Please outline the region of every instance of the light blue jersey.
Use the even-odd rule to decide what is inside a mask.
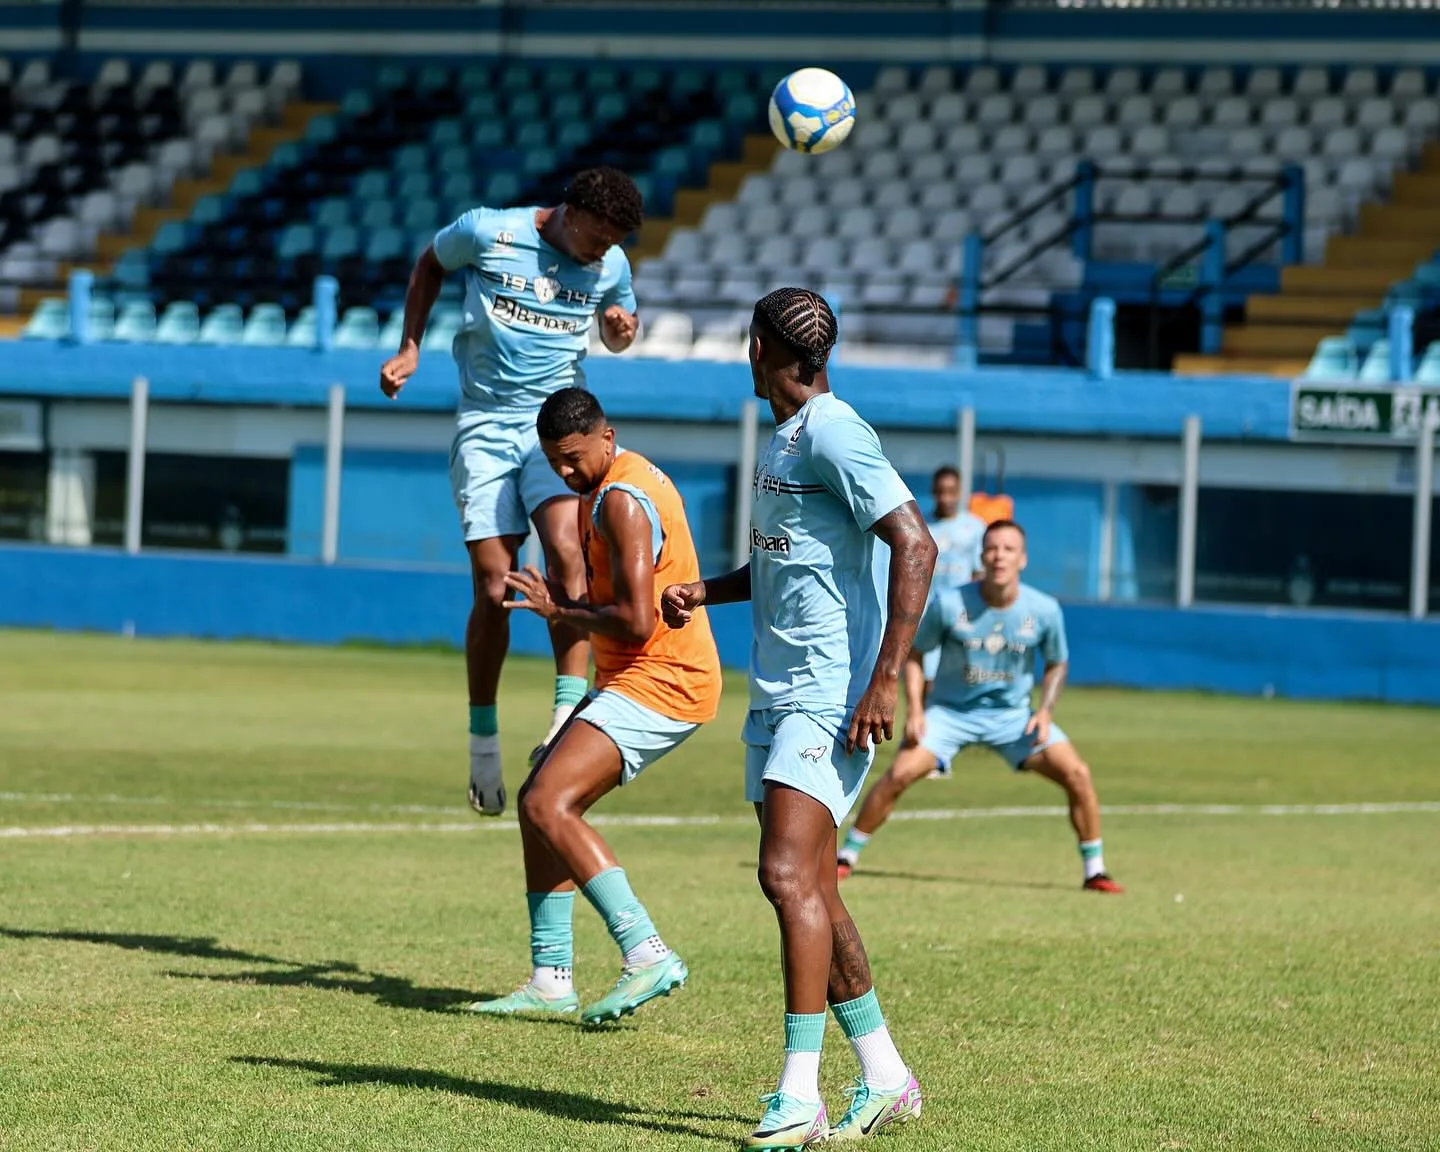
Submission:
[[[1047,665],[1069,661],[1062,609],[1054,598],[1022,584],[1012,605],[995,609],[982,598],[980,582],[971,582],[957,589],[934,589],[916,632],[915,648],[923,652],[939,647],[941,655],[928,704],[959,711],[980,709],[1029,710],[1037,650]]]
[[[870,530],[877,521],[914,498],[882,452],[876,433],[844,402],[828,392],[815,396],[778,428],[755,469],[751,523],[751,584],[754,639],[751,662],[751,708],[764,710],[794,704],[831,709],[851,709],[863,693],[874,670],[886,616],[888,551]]]
[[[599,262],[583,266],[541,239],[536,223],[537,207],[500,209],[474,208],[436,234],[433,247],[440,263],[447,271],[465,270],[464,323],[452,347],[462,388],[460,414],[506,412],[536,413],[547,396],[565,387],[585,383],[581,363],[586,354],[595,314],[617,304],[634,313],[636,309],[628,260],[620,247],[612,247]]]
[[[985,522],[973,513],[962,511],[956,516],[931,522],[929,527],[938,550],[932,585],[937,588],[955,588],[971,581],[981,568],[982,541],[986,528]]]

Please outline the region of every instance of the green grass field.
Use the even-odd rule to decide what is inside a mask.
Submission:
[[[671,759],[600,807],[607,816],[690,817],[674,824],[617,823],[607,831],[641,898],[693,972],[686,990],[601,1033],[567,1023],[479,1019],[455,1011],[465,1001],[510,991],[529,971],[518,837],[510,821],[482,823],[465,808],[463,673],[458,655],[197,644],[0,632],[0,1149],[70,1149],[699,1149],[732,1146],[752,1127],[778,1068],[782,1009],[775,921],[754,880],[756,830],[741,795],[743,683],[732,682],[723,715]],[[1075,690],[1061,718],[1094,767],[1104,805],[1107,862],[1130,891],[1117,899],[1081,893],[1072,834],[1054,808],[1061,794],[980,754],[961,757],[954,781],[917,784],[906,806],[937,817],[893,822],[875,840],[845,893],[868,944],[883,1008],[927,1095],[923,1119],[881,1139],[894,1150],[1440,1149],[1440,804],[1436,711]],[[512,789],[549,709],[549,670],[519,660],[507,672],[501,711]],[[591,998],[613,981],[619,960],[593,911],[577,902],[577,984]],[[856,1065],[833,1023],[822,1076],[833,1115]]]

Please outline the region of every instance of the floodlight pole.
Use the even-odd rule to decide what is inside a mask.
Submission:
[[[124,549],[127,554],[134,555],[140,552],[143,511],[149,399],[148,380],[138,376],[132,383],[124,530]]]
[[[738,569],[748,563],[751,551],[751,537],[750,520],[753,484],[757,458],[758,412],[756,401],[750,398],[743,403],[738,427],[739,441],[737,457],[737,472],[734,513],[733,557],[734,567]]]

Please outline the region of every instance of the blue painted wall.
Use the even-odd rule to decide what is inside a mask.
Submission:
[[[356,639],[394,643],[460,643],[470,594],[466,574],[397,567],[325,567],[312,563],[173,555],[124,556],[110,551],[0,547],[0,625],[153,635],[243,638],[326,644]],[[1067,612],[1074,682],[1329,699],[1363,699],[1440,705],[1440,621],[1414,623],[1392,617],[1231,610],[1112,607],[1070,603]],[[712,615],[723,661],[730,667],[743,667],[749,644],[748,607],[722,607]],[[535,654],[548,652],[548,637],[534,618],[522,613],[514,620],[513,650]]]

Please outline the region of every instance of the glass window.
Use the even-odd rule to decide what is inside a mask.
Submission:
[[[48,478],[48,461],[45,453],[29,452],[0,452],[0,539],[31,541],[44,541],[46,534],[46,497]]]

